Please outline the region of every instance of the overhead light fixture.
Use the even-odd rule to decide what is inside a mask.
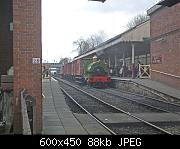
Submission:
[[[103,2],[103,3],[107,0],[87,0],[90,1],[96,1]]]

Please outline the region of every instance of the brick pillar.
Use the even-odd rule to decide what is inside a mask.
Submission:
[[[22,89],[25,88],[29,94],[35,98],[35,129],[33,133],[40,134],[42,130],[42,100],[41,96],[42,94],[41,71],[41,63],[37,63],[33,64],[33,58],[40,58],[40,62],[42,61],[42,57],[41,36],[41,0],[13,0],[13,54],[14,76],[14,119],[13,124],[15,133],[21,133],[21,128],[20,121],[21,123],[20,105],[20,101],[19,94]]]

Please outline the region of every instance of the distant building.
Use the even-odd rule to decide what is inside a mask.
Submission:
[[[119,70],[122,66],[122,65],[126,66],[127,70],[127,75],[124,75],[124,77],[130,77],[135,78],[136,76],[135,67],[137,67],[139,61],[144,64],[149,64],[150,62],[150,45],[149,41],[150,37],[150,20],[146,20],[146,21],[122,33],[106,41],[84,53],[74,58],[74,60],[80,59],[83,58],[91,58],[95,55],[97,55],[99,59],[100,59],[107,63],[110,69],[113,69],[113,75],[118,75]]]

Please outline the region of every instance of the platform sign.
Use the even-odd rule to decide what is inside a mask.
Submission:
[[[152,56],[152,64],[162,64],[162,55],[158,55],[156,56]]]
[[[32,63],[35,64],[40,64],[41,63],[41,59],[39,58],[32,58]]]

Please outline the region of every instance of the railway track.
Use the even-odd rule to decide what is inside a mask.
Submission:
[[[152,100],[160,102],[165,103],[172,105],[179,106],[180,108],[180,100],[173,98],[174,99],[170,98],[167,98],[165,101],[163,97],[163,100],[161,97],[157,98],[152,97],[144,95],[142,95],[135,93],[121,90],[117,89],[113,89],[115,88],[111,89],[107,89],[113,92],[116,92],[117,94],[117,92],[122,94],[134,96],[138,97],[142,97],[148,99],[148,100]]]
[[[136,103],[140,105],[143,105],[150,108],[158,110],[164,112],[173,113],[179,115],[180,115],[180,105],[157,99],[145,96],[141,96],[136,94],[124,92],[112,90],[113,89],[107,89],[105,90],[98,90],[98,92],[104,93],[105,97],[108,94],[109,95],[120,98],[120,99],[130,101]]]
[[[104,101],[97,97],[81,89],[80,88],[60,79],[57,79],[60,81],[60,85],[65,94],[69,96],[79,107],[83,108],[86,112],[92,116],[106,128],[110,130],[111,134],[122,134],[128,130],[128,133],[125,134],[172,134],[171,132],[143,119],[135,114],[132,113],[128,111],[126,111],[120,108],[105,101]],[[105,123],[100,120],[97,115],[100,113],[105,114],[117,114],[124,115],[133,121],[137,121],[135,123],[127,124],[127,123],[123,125],[118,123],[114,124]],[[152,111],[154,112],[158,112],[158,108]],[[152,106],[150,109],[152,110]]]
[[[116,93],[114,93],[114,89],[106,89],[104,90],[100,89],[96,90],[98,89],[89,88],[88,91],[89,89],[91,93],[94,92],[93,94],[99,94],[98,92],[100,92],[104,94],[99,96],[109,96],[109,99],[112,98],[111,103],[115,102],[115,99],[119,99],[129,101],[155,109],[159,110],[162,112],[159,114],[151,114],[153,115],[146,114],[148,118],[153,116],[154,119],[156,119],[153,123],[160,126],[160,127],[164,128],[174,134],[180,134],[180,105],[173,103],[156,99],[150,97],[144,96],[140,96],[136,94],[135,93],[136,98],[133,96],[131,96],[135,94],[128,93],[128,95],[124,96],[126,95],[122,95],[121,91],[116,91]],[[149,119],[144,116],[142,117],[148,121],[149,121]],[[150,122],[151,121],[153,120],[150,118]],[[125,93],[127,94],[127,92]]]

